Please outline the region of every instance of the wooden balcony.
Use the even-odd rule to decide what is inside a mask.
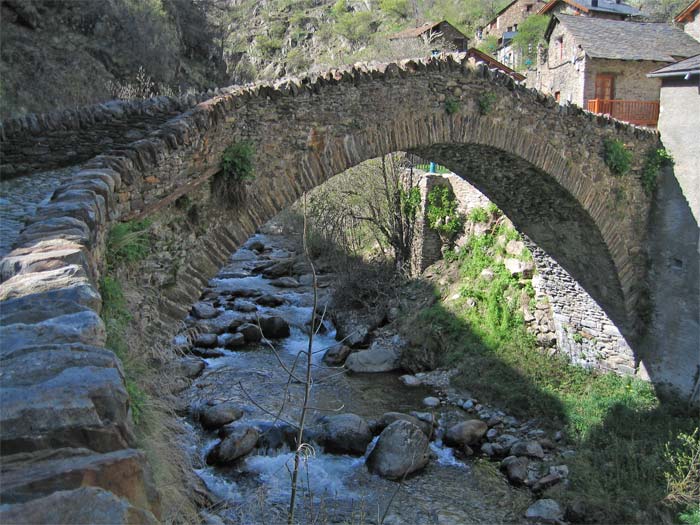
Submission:
[[[657,127],[659,112],[659,101],[653,101],[613,100],[599,99],[587,100],[587,110],[596,113],[609,115],[616,119],[640,126]]]

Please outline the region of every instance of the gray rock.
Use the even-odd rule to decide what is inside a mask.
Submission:
[[[555,485],[561,481],[561,476],[557,473],[551,473],[547,475],[538,479],[531,487],[533,492],[539,493]]]
[[[482,270],[479,276],[482,279],[488,282],[492,281],[494,279],[495,275],[493,270],[489,268],[484,268],[486,269]]]
[[[183,357],[177,361],[177,366],[180,374],[185,377],[191,379],[195,378],[200,375],[205,367],[205,362],[200,359],[188,357]]]
[[[473,400],[467,400],[462,404],[462,408],[465,410],[471,410],[474,408],[475,404]]]
[[[383,315],[379,314],[370,314],[353,310],[344,310],[333,312],[333,322],[336,327],[338,340],[351,347],[355,347],[369,343],[370,333],[380,325]]]
[[[254,324],[250,323],[244,323],[237,328],[237,332],[243,335],[246,343],[259,342],[262,338],[262,333],[260,327]]]
[[[556,466],[551,466],[549,470],[550,475],[551,474],[556,474],[560,476],[562,478],[567,478],[569,474],[569,469],[567,465],[558,465]]]
[[[203,359],[218,358],[222,357],[226,354],[222,350],[216,349],[210,349],[194,347],[189,351],[193,354]]]
[[[274,295],[266,294],[261,296],[256,299],[256,303],[262,306],[273,307],[281,306],[286,301],[282,298]]]
[[[528,480],[528,473],[529,459],[522,457],[509,456],[501,462],[500,467],[506,474],[507,477],[510,482],[516,485],[522,485]]]
[[[264,336],[269,339],[274,339],[288,337],[290,334],[290,328],[288,323],[283,318],[276,316],[270,317],[263,317],[259,319],[259,325]]]
[[[255,312],[259,309],[256,305],[248,301],[236,299],[234,303],[233,307],[238,311],[245,313],[250,313]]]
[[[270,284],[276,287],[283,288],[297,288],[301,285],[297,280],[291,277],[281,277],[271,281]]]
[[[510,450],[513,444],[519,440],[515,436],[508,434],[503,434],[497,438],[497,442],[506,449]]]
[[[265,247],[263,243],[261,241],[257,240],[253,240],[248,243],[245,246],[248,250],[260,252],[264,251]]]
[[[420,386],[422,385],[422,381],[414,375],[410,375],[406,374],[408,375],[403,375],[399,377],[399,380],[406,386],[412,387],[416,386]]]
[[[494,441],[498,436],[498,430],[492,428],[488,430],[486,434],[486,438],[490,441]]]
[[[538,442],[534,441],[517,441],[511,446],[510,450],[510,454],[516,456],[525,456],[540,459],[544,458],[544,452],[541,446]]]
[[[224,348],[228,349],[232,349],[237,348],[245,344],[245,336],[241,333],[225,333],[217,337],[217,345]]]
[[[461,447],[467,445],[472,445],[478,443],[484,436],[488,429],[487,425],[482,421],[476,420],[469,420],[458,423],[447,430],[443,440],[446,445],[454,447]]]
[[[194,346],[202,348],[215,348],[217,345],[217,334],[206,333],[205,334],[201,334],[196,337],[194,341]]]
[[[402,420],[408,421],[413,424],[414,424],[420,428],[428,438],[434,437],[432,422],[427,422],[410,415],[398,412],[387,412],[377,421],[375,433],[378,433],[395,421]]]
[[[439,406],[440,404],[440,399],[436,397],[430,396],[425,398],[424,398],[422,402],[424,406],[428,407],[429,408],[435,408]]]
[[[200,319],[210,319],[216,317],[219,313],[219,311],[209,304],[202,302],[198,302],[193,305],[191,313],[193,317]]]
[[[320,421],[320,427],[318,431],[317,440],[324,448],[328,452],[342,454],[363,455],[373,436],[369,426],[365,419],[355,414],[349,413],[324,417]]]
[[[351,352],[351,348],[343,344],[337,344],[327,349],[322,359],[324,363],[329,366],[342,366],[348,356]]]
[[[483,444],[481,448],[481,452],[486,455],[493,458],[502,457],[505,455],[507,450],[497,443],[492,443],[488,442]]]
[[[397,420],[385,428],[380,435],[374,448],[367,458],[366,463],[370,471],[384,477],[391,479],[400,479],[425,467],[429,460],[429,452],[428,439],[422,430],[414,424],[405,420]]]
[[[255,428],[248,426],[241,425],[227,428],[227,434],[209,453],[206,458],[207,464],[224,464],[232,462],[246,455],[254,449],[259,437],[259,433]]]
[[[211,402],[199,411],[199,420],[204,428],[210,430],[218,428],[237,420],[243,416],[243,412],[233,401],[228,401],[216,404]]]
[[[399,368],[400,356],[400,351],[396,348],[383,342],[374,342],[369,349],[353,353],[346,359],[345,366],[349,371],[360,373],[372,373],[393,371]]]
[[[518,259],[508,258],[504,260],[504,264],[506,268],[512,275],[517,276],[521,276],[525,278],[533,277],[532,276],[534,269],[534,263],[531,261],[522,261]]]
[[[270,279],[281,278],[284,276],[290,276],[292,269],[294,261],[293,259],[288,259],[286,260],[282,260],[277,262],[263,270],[262,275]]]
[[[530,520],[546,523],[556,523],[562,520],[564,516],[564,513],[559,504],[559,503],[551,499],[540,499],[530,506],[525,513],[525,517]]]
[[[525,248],[525,244],[521,241],[514,240],[510,240],[507,244],[505,248],[506,252],[510,255],[517,256],[521,256]]]

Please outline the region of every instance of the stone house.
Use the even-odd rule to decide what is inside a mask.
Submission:
[[[514,0],[497,13],[497,14],[482,27],[478,28],[476,33],[477,43],[483,42],[487,37],[492,36],[497,37],[500,46],[511,40],[517,31],[518,25],[526,18],[537,11],[546,4],[544,0]]]
[[[642,13],[636,8],[624,3],[620,0],[551,0],[542,7],[537,14],[547,15],[564,14],[616,20],[625,20],[632,16],[637,16]]]
[[[697,40],[700,40],[700,0],[694,0],[682,11],[674,18],[674,22],[683,26],[684,31]]]
[[[393,35],[389,36],[389,40],[413,39],[423,39],[428,42],[435,43],[436,51],[446,47],[446,44],[455,51],[463,52],[467,50],[469,38],[445,20],[437,22],[428,22],[420,26],[406,29]]]
[[[697,165],[700,158],[700,140],[698,140],[698,130],[700,126],[700,54],[685,60],[666,66],[651,73],[647,76],[661,81],[660,100],[660,112],[658,126],[665,147],[674,159],[674,174],[688,203],[697,223],[700,224],[700,172]]]
[[[597,113],[609,114],[616,118],[638,125],[655,126],[658,118],[660,79],[647,77],[647,74],[674,62],[700,53],[700,43],[676,27],[661,23],[644,23],[558,14],[553,16],[545,34],[547,48],[540,56],[536,72],[528,77],[528,85],[552,95],[561,103],[570,102]]]
[[[490,69],[497,69],[509,75],[517,81],[521,82],[525,80],[525,76],[519,73],[485,53],[475,48],[471,48],[466,52],[467,58],[470,62],[475,64],[481,62],[485,63]]]

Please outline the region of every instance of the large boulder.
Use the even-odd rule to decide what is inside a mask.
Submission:
[[[542,447],[537,441],[517,441],[510,447],[510,454],[514,456],[523,457],[531,457],[539,459],[544,458],[544,452]]]
[[[193,305],[191,312],[193,317],[200,319],[210,319],[216,317],[219,313],[219,311],[211,305],[203,302],[198,302]]]
[[[261,296],[256,299],[256,303],[262,306],[272,307],[276,307],[284,304],[285,300],[278,296],[270,294],[266,294]]]
[[[352,372],[361,373],[372,373],[393,371],[399,368],[401,354],[399,349],[391,344],[383,340],[381,341],[375,341],[368,350],[359,351],[351,354],[345,361],[345,367]]]
[[[217,345],[217,335],[213,333],[204,333],[196,336],[194,340],[194,346],[202,348],[215,348]]]
[[[294,262],[294,259],[285,259],[287,260],[282,260],[273,264],[262,271],[263,276],[272,279],[278,278],[291,275]]]
[[[369,426],[365,419],[355,414],[349,413],[323,417],[318,432],[317,440],[324,448],[327,452],[343,454],[362,455],[371,441],[373,436]]]
[[[237,348],[245,344],[245,336],[241,333],[225,333],[217,337],[217,345],[224,348],[231,349]]]
[[[259,342],[262,338],[262,334],[261,330],[259,326],[252,323],[244,323],[237,328],[238,333],[240,333],[244,336],[245,342],[250,343]]]
[[[291,277],[281,277],[271,281],[270,284],[276,287],[283,288],[297,288],[301,285],[297,280]]]
[[[200,422],[204,428],[209,430],[219,428],[227,424],[239,419],[243,416],[243,411],[233,402],[228,401],[216,404],[214,402],[210,402],[204,407],[199,410],[199,418]]]
[[[226,464],[248,454],[255,447],[259,437],[258,431],[253,427],[241,425],[226,428],[225,436],[209,453],[206,458],[207,464]]]
[[[501,462],[500,467],[506,474],[510,482],[516,485],[524,484],[528,478],[528,472],[529,460],[523,457],[509,456]]]
[[[434,437],[433,426],[431,423],[422,420],[410,415],[398,412],[386,412],[376,423],[376,429],[375,433],[379,433],[392,423],[401,420],[407,421],[419,427],[428,438]]]
[[[526,511],[525,516],[528,519],[540,523],[560,523],[564,517],[564,513],[559,503],[551,499],[540,499],[531,505]]]
[[[473,419],[461,422],[449,428],[446,433],[443,440],[446,445],[453,447],[462,447],[466,445],[473,445],[479,442],[484,436],[488,430],[487,424],[480,420]]]
[[[334,312],[332,316],[337,333],[337,339],[351,347],[356,347],[368,343],[371,332],[379,326],[384,317],[384,314],[377,314],[365,313],[354,310],[340,310]]]
[[[276,316],[270,317],[262,317],[258,322],[264,336],[269,339],[274,339],[288,337],[290,334],[290,328],[288,323],[283,318]]]
[[[368,457],[366,463],[370,471],[386,478],[393,479],[401,479],[405,476],[422,469],[429,461],[429,442],[424,432],[416,425],[404,419],[400,419],[393,422],[382,431],[373,450]]]

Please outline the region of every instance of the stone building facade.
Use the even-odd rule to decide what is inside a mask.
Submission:
[[[488,36],[494,36],[502,42],[504,34],[517,32],[518,25],[527,17],[538,12],[547,2],[540,0],[515,0],[504,8],[492,19],[477,31],[477,43],[482,43]]]
[[[469,38],[451,24],[445,20],[437,22],[427,22],[420,26],[406,29],[393,35],[389,36],[389,40],[396,40],[422,38],[427,39],[428,42],[435,43],[436,47],[443,48],[447,47],[451,50],[463,52],[467,50]]]

